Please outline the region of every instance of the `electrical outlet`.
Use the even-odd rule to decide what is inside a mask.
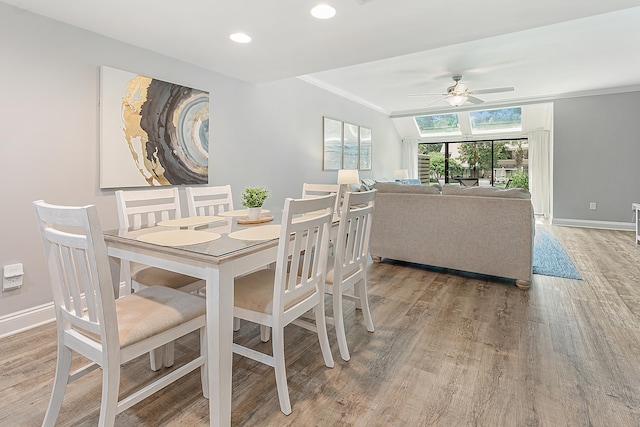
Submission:
[[[589,207],[590,210],[596,210],[597,206],[596,202],[590,202]]]
[[[8,291],[17,289],[21,287],[23,282],[23,276],[24,272],[22,263],[17,263],[19,264],[15,264],[4,266],[3,270],[3,274],[2,291]]]

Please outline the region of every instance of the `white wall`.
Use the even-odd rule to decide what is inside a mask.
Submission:
[[[400,164],[400,139],[390,119],[384,115],[297,79],[291,79],[255,86],[166,57],[0,4],[0,51],[2,55],[0,109],[0,175],[2,208],[0,212],[0,266],[21,262],[25,269],[25,284],[20,290],[0,293],[0,318],[50,302],[51,297],[41,244],[31,202],[40,199],[59,204],[97,204],[103,228],[116,228],[117,220],[113,192],[99,189],[99,65],[106,65],[209,91],[211,95],[210,178],[212,185],[231,183],[237,205],[244,186],[264,185],[273,192],[266,204],[271,209],[281,208],[285,197],[299,197],[303,182],[336,182],[337,172],[322,172],[322,116],[325,115],[373,128],[373,171],[361,173],[363,177],[389,176]]]

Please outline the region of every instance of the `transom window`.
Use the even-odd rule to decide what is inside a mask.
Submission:
[[[438,137],[464,135],[474,135],[495,133],[522,132],[522,107],[510,107],[508,108],[502,108],[472,111],[462,111],[455,113],[429,115],[413,117],[421,137]]]
[[[434,136],[457,135],[462,135],[458,120],[457,114],[439,114],[437,115],[420,116],[414,118],[420,134],[423,136]]]
[[[472,134],[480,134],[504,132],[518,132],[522,130],[521,117],[521,107],[516,107],[512,108],[504,108],[469,112]]]

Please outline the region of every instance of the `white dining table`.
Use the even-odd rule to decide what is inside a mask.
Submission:
[[[191,245],[172,245],[168,243],[160,244],[139,240],[140,236],[166,230],[168,228],[158,226],[134,230],[128,229],[104,230],[104,235],[110,257],[112,275],[115,283],[120,283],[120,260],[126,260],[173,271],[206,280],[206,303],[208,362],[209,413],[211,426],[229,426],[231,422],[233,317],[234,295],[233,290],[234,278],[273,263],[276,260],[278,237],[261,240],[242,240],[229,237],[230,233],[252,227],[264,225],[238,226],[236,218],[227,218],[222,222],[215,222],[196,229],[198,231],[214,233],[219,236],[215,240]],[[280,217],[267,224],[279,224]]]

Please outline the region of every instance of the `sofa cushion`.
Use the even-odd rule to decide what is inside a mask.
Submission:
[[[478,186],[466,187],[455,184],[446,184],[441,191],[443,195],[469,196],[490,197],[512,198],[525,199],[531,199],[530,191],[522,188],[513,188],[505,189],[496,187],[484,186]]]
[[[400,193],[423,194],[440,194],[440,190],[438,186],[424,185],[410,185],[393,182],[376,182],[373,188],[377,189],[379,193]]]

